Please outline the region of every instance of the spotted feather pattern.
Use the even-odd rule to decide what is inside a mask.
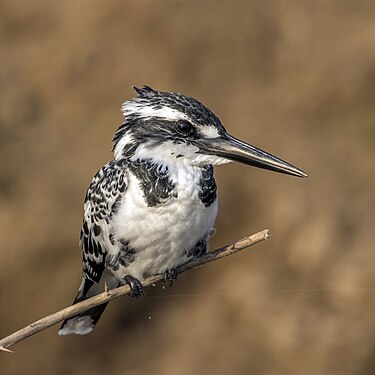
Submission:
[[[84,207],[84,215],[80,238],[80,243],[83,250],[83,273],[85,277],[99,284],[100,279],[105,267],[106,255],[110,247],[114,245],[111,223],[111,216],[117,212],[122,196],[126,189],[128,178],[124,166],[125,160],[114,160],[105,165],[94,177],[88,189],[85,200]]]

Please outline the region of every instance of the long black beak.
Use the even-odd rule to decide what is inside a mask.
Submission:
[[[308,177],[308,175],[300,169],[266,152],[235,138],[228,134],[216,138],[200,139],[197,145],[200,149],[200,153],[220,156],[229,160],[243,163],[248,165],[270,170],[299,177]]]

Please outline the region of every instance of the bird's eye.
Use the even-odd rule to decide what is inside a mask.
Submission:
[[[178,132],[182,135],[190,135],[194,132],[194,128],[192,124],[189,122],[185,120],[181,120],[179,121],[178,122],[176,128]]]

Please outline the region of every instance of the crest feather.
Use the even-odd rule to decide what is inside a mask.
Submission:
[[[139,97],[143,97],[148,96],[153,93],[154,93],[158,92],[150,87],[151,86],[144,85],[140,88],[136,86],[133,86],[134,91],[135,90]]]

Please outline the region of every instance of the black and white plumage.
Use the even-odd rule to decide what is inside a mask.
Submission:
[[[80,241],[83,252],[83,271],[82,282],[74,303],[100,293],[106,287],[113,288],[123,283],[129,284],[135,297],[142,293],[141,282],[150,275],[164,273],[171,275],[175,267],[206,251],[208,242],[216,218],[218,206],[213,166],[235,161],[302,177],[307,175],[297,168],[273,156],[228,135],[220,120],[202,104],[194,99],[177,93],[159,92],[146,86],[135,89],[139,96],[124,103],[122,109],[125,119],[114,136],[114,159],[104,166],[94,177],[88,189],[84,205],[84,215]],[[58,334],[85,334],[91,331],[105,308],[104,304],[65,321]]]

